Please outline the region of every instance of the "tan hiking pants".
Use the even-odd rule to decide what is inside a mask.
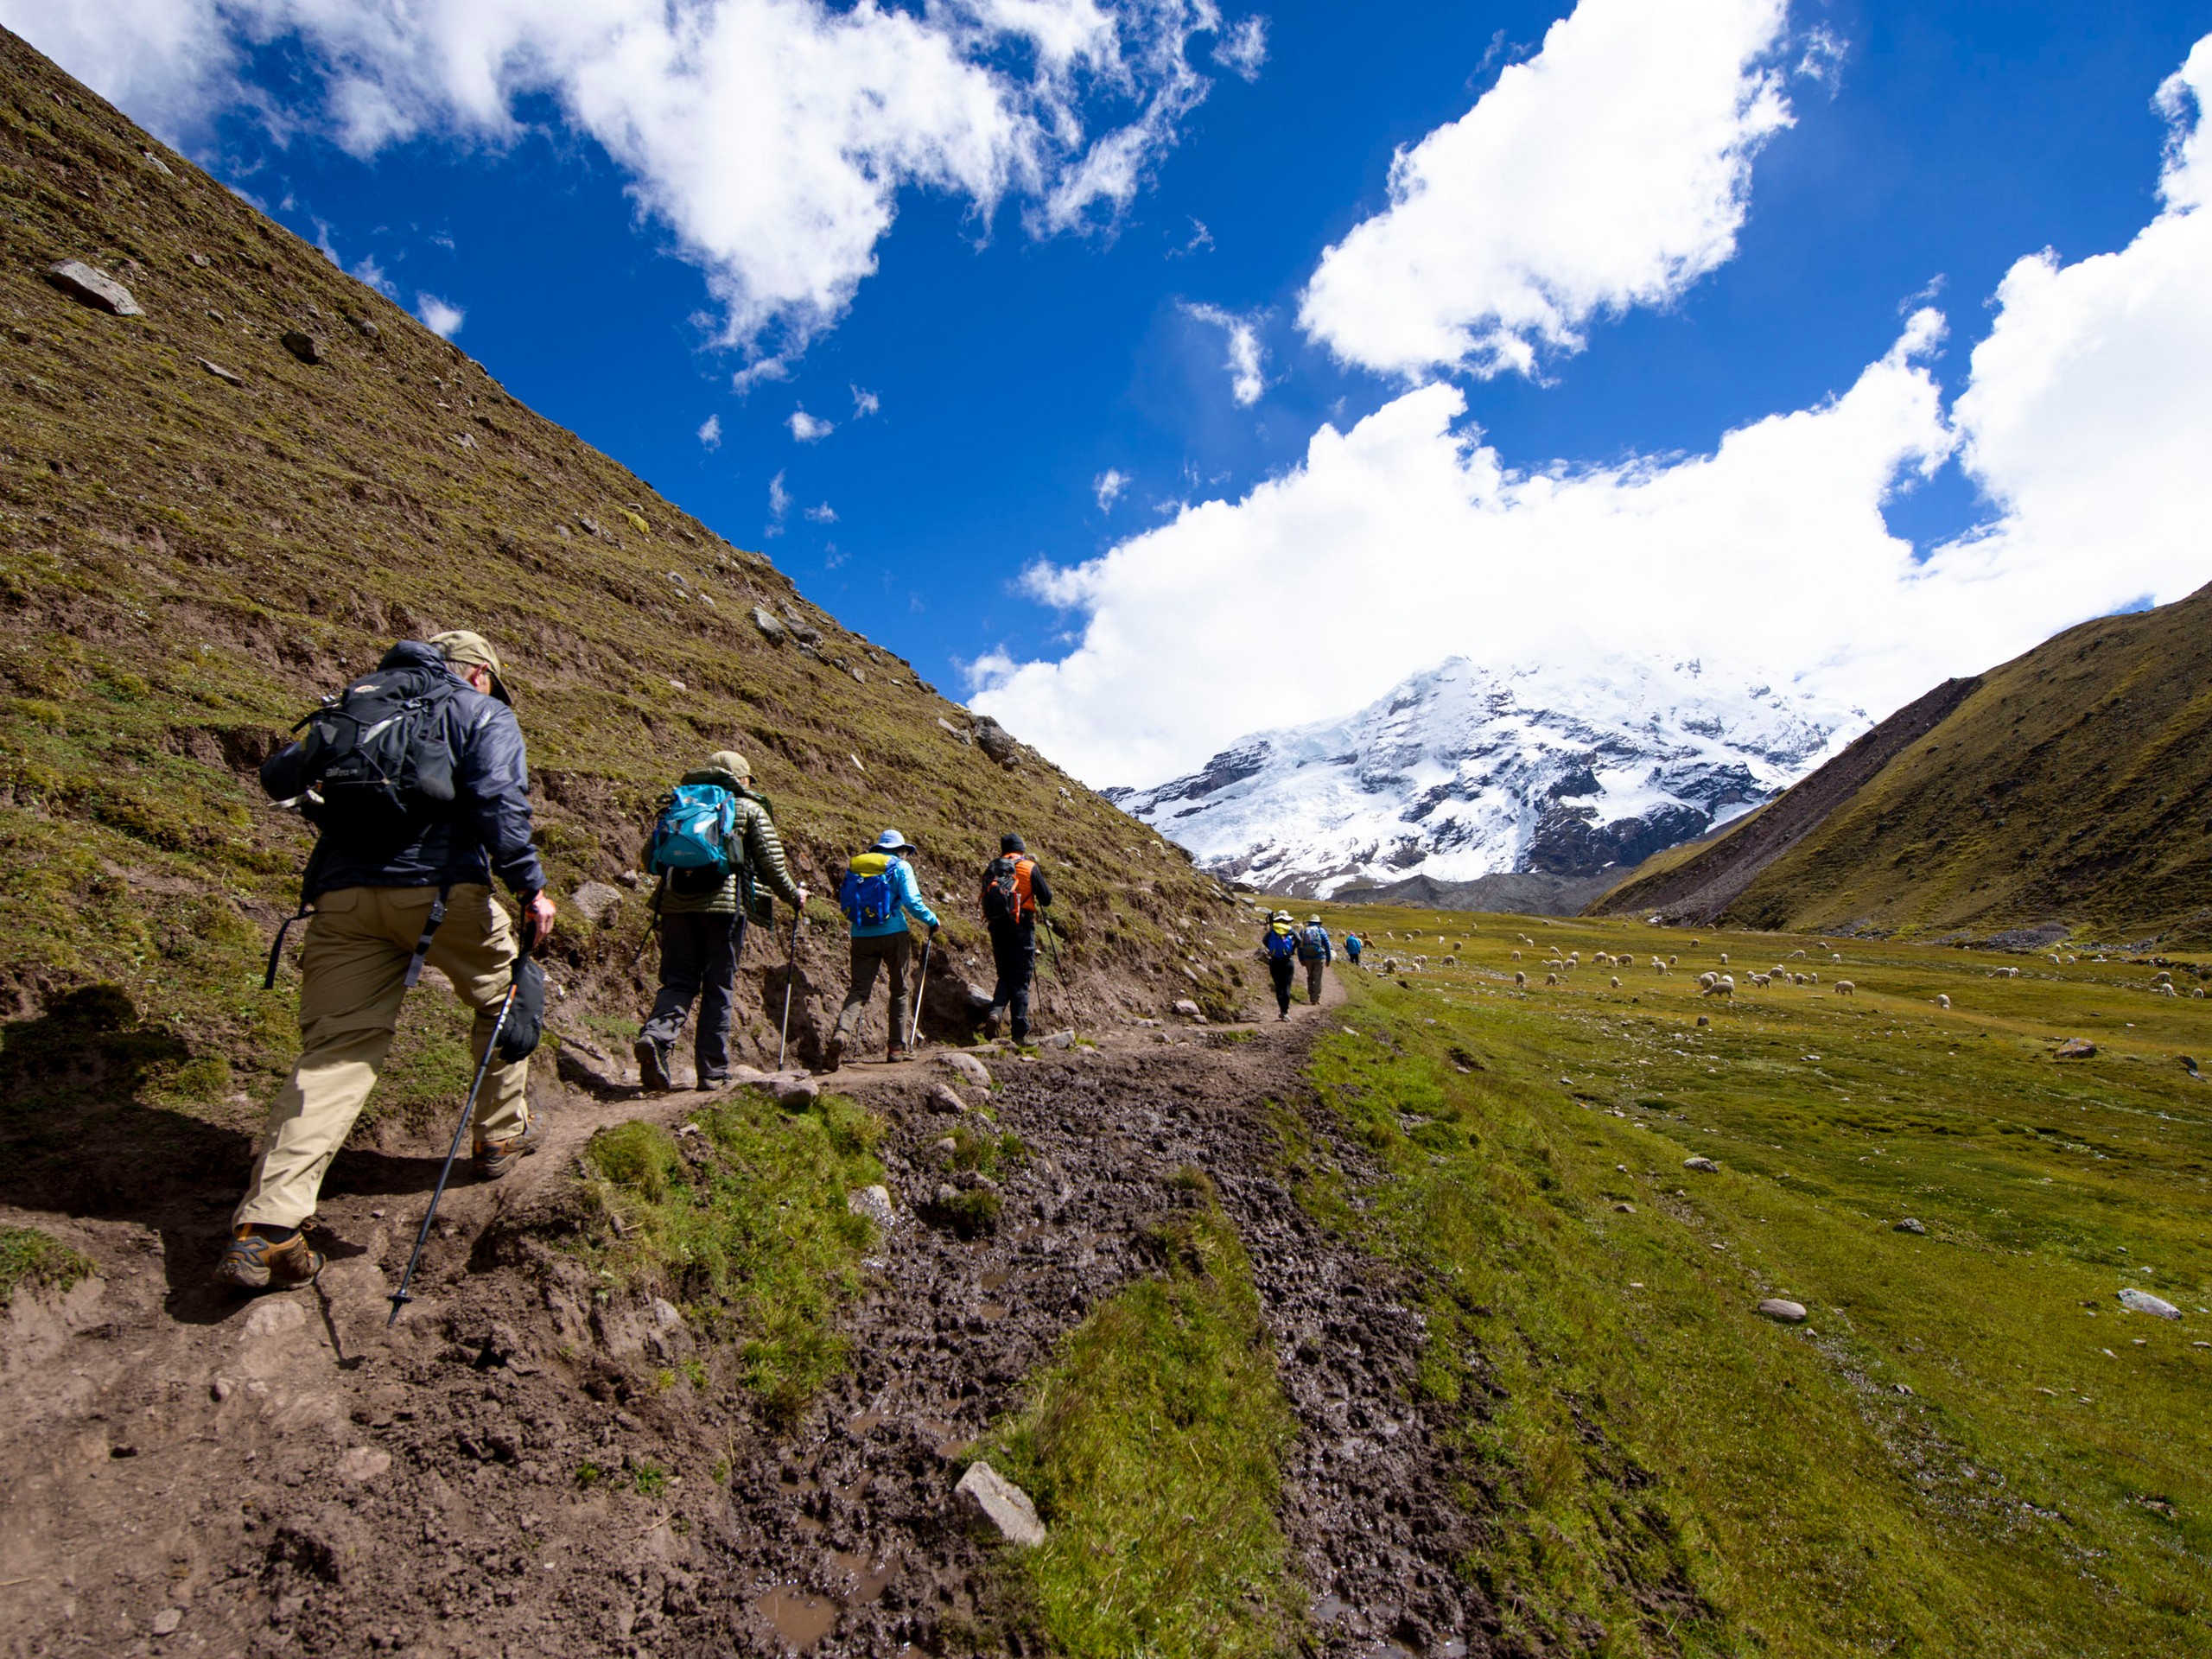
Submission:
[[[299,1015],[303,1046],[289,1080],[273,1104],[264,1139],[233,1223],[297,1226],[315,1211],[322,1180],[369,1095],[392,1040],[404,992],[404,975],[437,890],[428,887],[352,887],[326,892],[316,899],[305,937]],[[449,978],[464,1003],[476,1010],[471,1058],[481,1059],[518,953],[517,936],[508,917],[486,885],[463,885],[451,890],[446,918],[433,938],[426,961]],[[474,1122],[477,1141],[505,1139],[525,1128],[527,1061],[491,1069],[478,1099]]]

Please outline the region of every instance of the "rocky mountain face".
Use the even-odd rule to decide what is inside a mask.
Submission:
[[[1109,791],[1122,807],[1185,847],[1203,867],[1281,894],[1349,898],[1419,878],[1435,888],[1516,871],[1539,877],[1537,887],[1588,894],[1593,883],[1730,821],[1786,787],[1867,724],[1864,714],[1768,684],[1726,683],[1700,666],[1613,659],[1569,667],[1492,670],[1458,658],[1408,678],[1382,699],[1347,718],[1249,737],[1215,756],[1200,771],[1147,790]]]

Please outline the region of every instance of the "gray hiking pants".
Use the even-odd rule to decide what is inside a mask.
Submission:
[[[835,1041],[849,1045],[867,1014],[880,969],[887,974],[890,1001],[890,1047],[903,1048],[906,1040],[910,1004],[906,983],[907,967],[912,950],[912,935],[905,930],[892,934],[853,938],[850,942],[851,983],[835,1026]]]
[[[660,984],[655,1003],[640,1034],[659,1044],[672,1045],[682,1032],[696,998],[699,1006],[694,1041],[698,1081],[702,1086],[725,1077],[730,1067],[728,1042],[732,1012],[739,918],[732,912],[677,912],[662,918]]]

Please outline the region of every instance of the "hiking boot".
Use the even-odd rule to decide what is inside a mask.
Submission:
[[[697,1073],[696,1089],[701,1091],[717,1090],[726,1086],[728,1081],[728,1074],[711,1072],[702,1070]]]
[[[833,1036],[824,1046],[821,1065],[818,1069],[824,1072],[835,1072],[840,1069],[844,1046],[843,1039]]]
[[[520,1133],[500,1140],[488,1141],[478,1141],[474,1148],[474,1164],[477,1178],[486,1182],[505,1177],[523,1158],[537,1152],[543,1142],[543,1125],[541,1120],[532,1116]]]
[[[1005,1011],[1001,1007],[995,1006],[988,1010],[982,1021],[982,1030],[986,1039],[994,1040],[997,1039]]]
[[[1289,1012],[1286,1009],[1279,1012],[1279,1021],[1287,1021],[1290,1018]]]
[[[897,1063],[912,1058],[912,1052],[903,1045],[893,1045],[887,1051],[887,1063]]]
[[[256,1224],[238,1224],[213,1272],[215,1283],[246,1290],[295,1288],[312,1282],[325,1265],[325,1256],[308,1247],[303,1231],[295,1230],[289,1238],[279,1240],[270,1237]]]
[[[663,1093],[671,1091],[674,1086],[670,1071],[671,1052],[667,1043],[643,1035],[637,1039],[633,1051],[639,1063],[641,1087],[648,1092]]]

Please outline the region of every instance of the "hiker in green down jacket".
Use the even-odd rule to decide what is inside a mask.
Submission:
[[[706,1090],[726,1081],[730,1064],[728,1042],[739,945],[741,906],[752,898],[751,884],[758,882],[802,911],[807,894],[789,874],[783,847],[766,799],[753,791],[748,762],[734,751],[720,751],[709,755],[707,766],[684,774],[680,784],[716,785],[736,797],[735,820],[726,852],[730,874],[708,869],[668,871],[657,899],[661,935],[660,982],[655,1003],[635,1045],[642,1084],[648,1090],[666,1091],[673,1086],[671,1072],[672,1049],[696,998],[700,1005],[695,1042],[697,1086]],[[651,868],[651,838],[640,854],[640,864]]]

